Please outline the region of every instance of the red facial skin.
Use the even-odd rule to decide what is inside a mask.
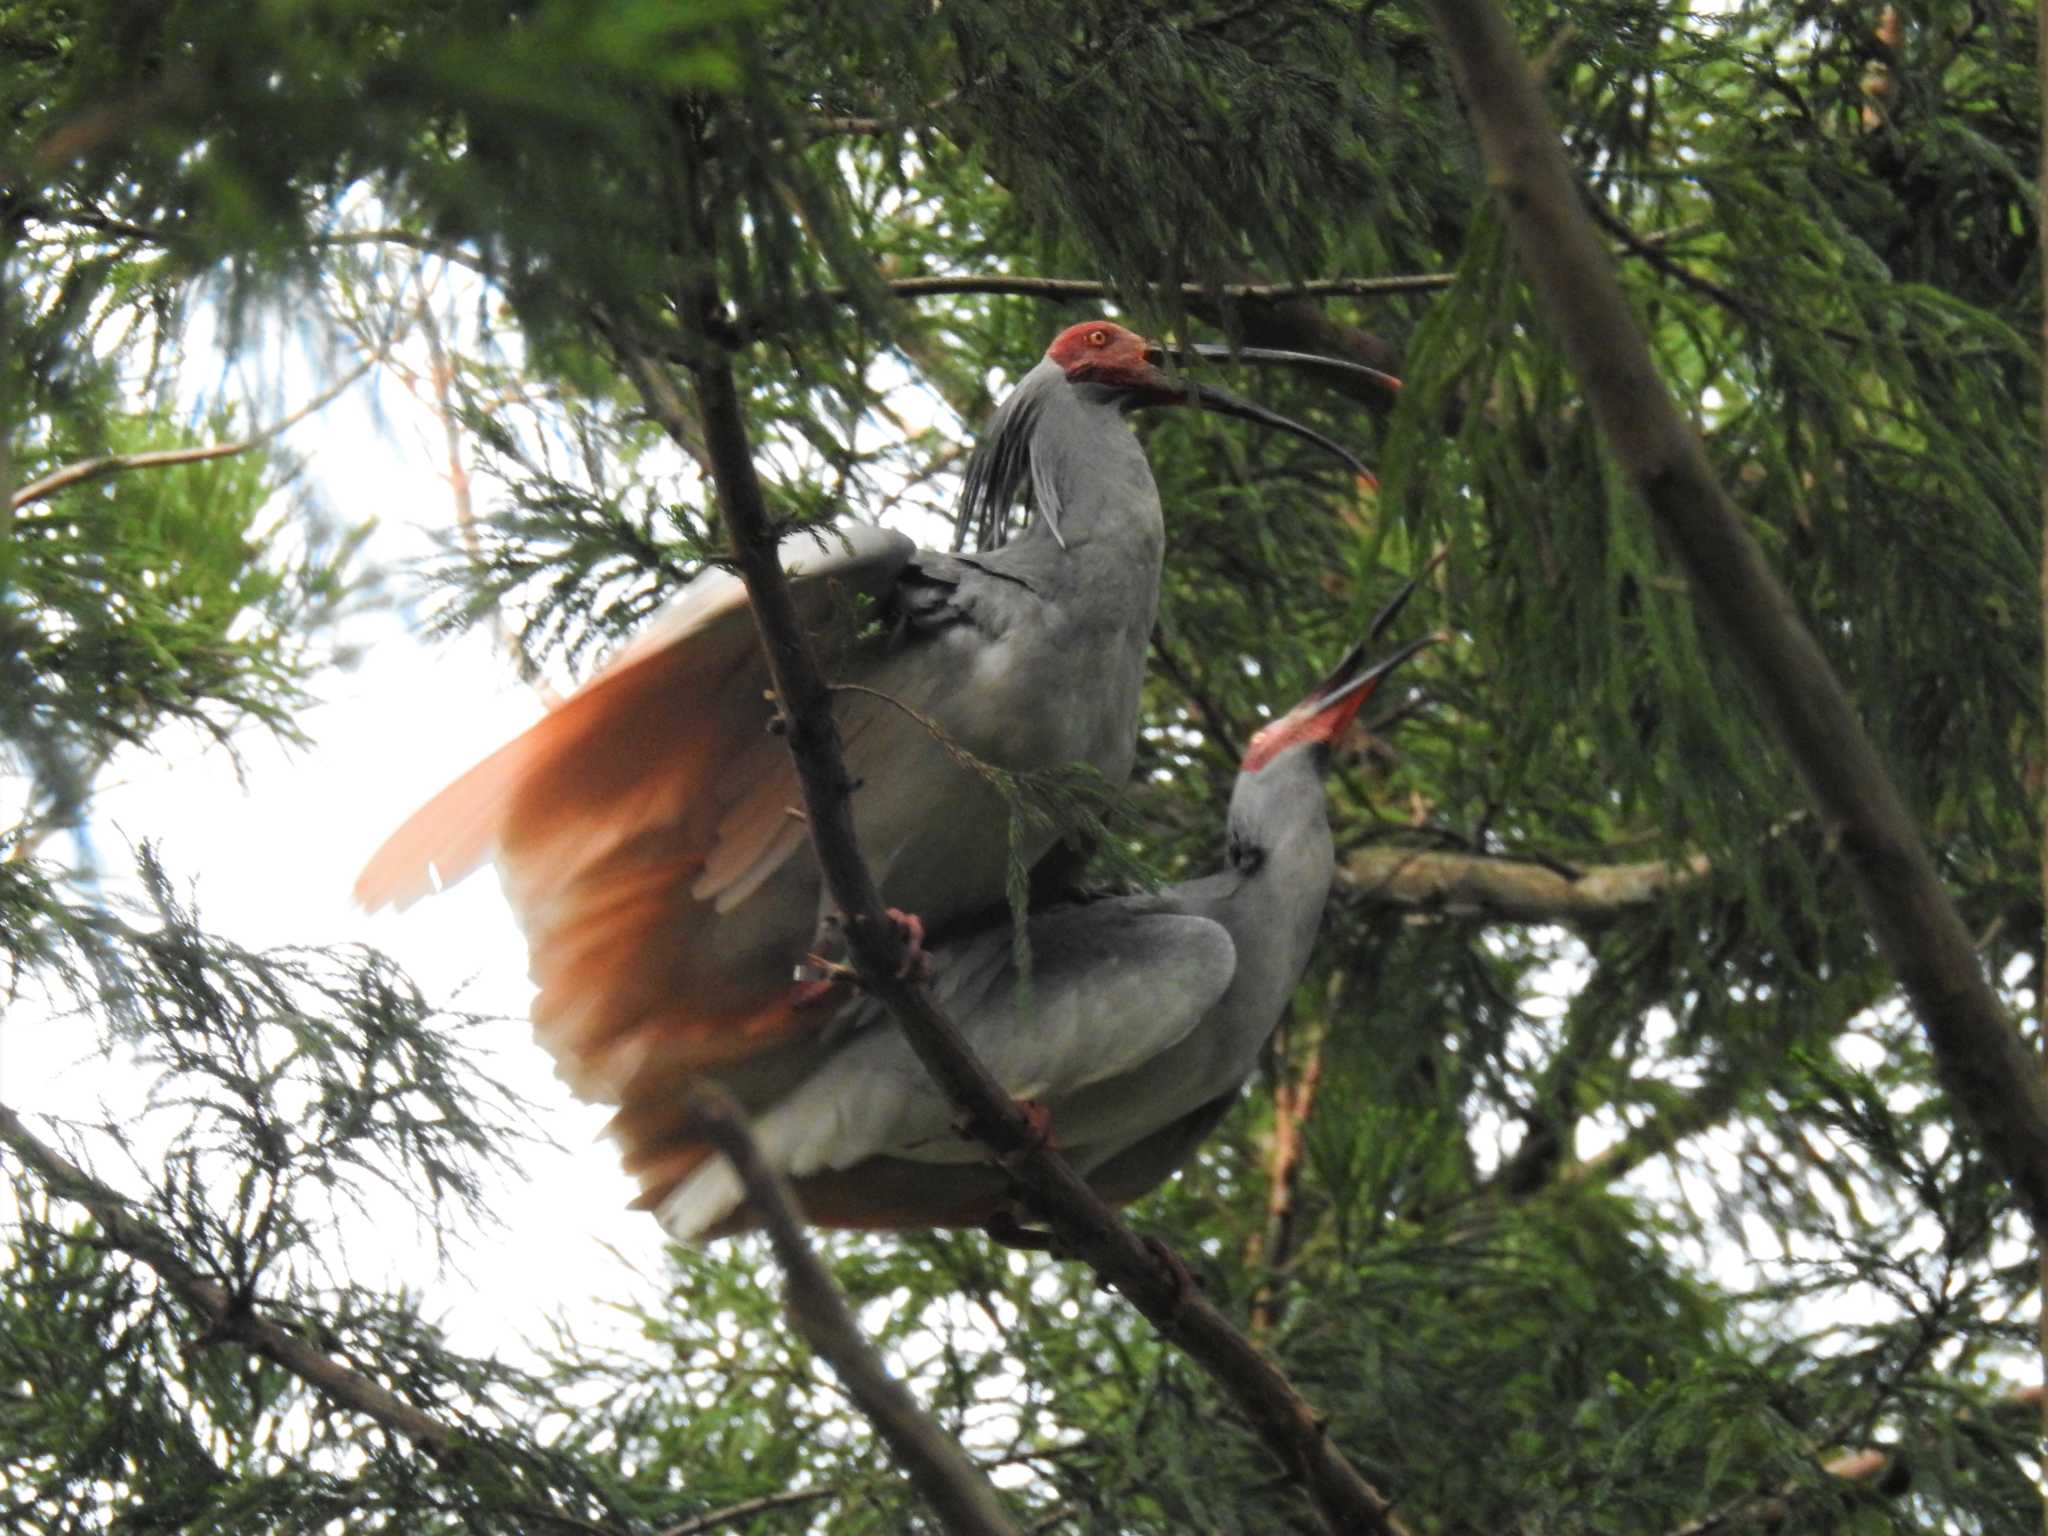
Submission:
[[[1312,701],[1299,705],[1285,716],[1261,729],[1252,739],[1244,754],[1240,769],[1241,773],[1256,773],[1287,747],[1310,741],[1333,743],[1342,735],[1376,688],[1376,684],[1354,690],[1331,705],[1321,706]]]
[[[1147,357],[1157,350],[1152,342],[1111,321],[1099,320],[1073,325],[1057,335],[1045,355],[1061,367],[1072,383],[1097,383],[1132,392],[1148,400],[1166,403],[1180,399],[1181,392],[1167,375]]]

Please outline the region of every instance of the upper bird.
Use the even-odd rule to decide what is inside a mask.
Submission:
[[[771,733],[770,681],[739,580],[707,569],[588,683],[417,811],[372,857],[354,891],[364,907],[404,906],[494,860],[529,944],[535,1032],[573,1088],[648,1125],[660,1160],[634,1169],[654,1187],[680,1179],[705,1154],[669,1136],[685,1079],[712,1074],[751,1107],[774,1099],[815,1066],[828,1010],[792,982],[793,968],[816,947],[828,900],[799,817],[800,790],[784,743]],[[961,753],[1016,774],[1082,762],[1121,785],[1132,765],[1145,654],[1158,603],[1164,529],[1157,487],[1124,415],[1141,407],[1191,403],[1281,427],[1358,462],[1308,428],[1166,373],[1162,348],[1107,320],[1067,327],[999,407],[969,463],[962,516],[984,527],[983,549],[971,555],[921,550],[900,533],[854,522],[786,540],[781,561],[834,682],[858,835],[887,902],[937,925],[1002,900],[1014,844],[1001,793]],[[1036,517],[1018,539],[1002,539],[1009,507],[1028,485]],[[1059,829],[1024,830],[1014,851],[1035,862]],[[1243,351],[1241,358],[1299,360],[1298,354]]]
[[[1307,966],[1336,864],[1322,781],[1331,748],[1384,676],[1436,637],[1430,636],[1367,668],[1360,645],[1297,707],[1259,732],[1244,755],[1231,800],[1221,871],[1150,894],[1104,900],[1034,916],[1028,924],[1031,964],[1028,991],[1020,992],[1007,923],[934,950],[934,997],[1008,1093],[1037,1102],[1068,1161],[1106,1199],[1123,1203],[1147,1191],[1178,1169],[1231,1104]],[[767,1162],[789,1178],[809,1220],[820,1225],[888,1229],[1008,1224],[1010,1181],[982,1147],[959,1134],[952,1106],[872,999],[845,1004],[826,1033],[843,1044],[811,1076],[755,1117],[754,1133]],[[705,1164],[672,1189],[652,1182],[645,1192],[671,1235],[687,1241],[751,1226],[738,1179],[722,1159]],[[649,1129],[626,1113],[612,1127],[629,1149],[647,1155]]]

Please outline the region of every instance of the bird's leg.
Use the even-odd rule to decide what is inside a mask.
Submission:
[[[846,918],[829,903],[829,896],[823,897],[810,951],[795,973],[798,982],[807,986],[818,978],[836,979],[852,974],[843,961],[846,948],[845,934]],[[933,972],[932,960],[923,946],[925,928],[918,915],[887,907],[885,914],[897,931],[903,947],[896,974],[899,978],[920,981],[929,980]]]
[[[994,1154],[994,1160],[1007,1166],[1054,1143],[1052,1117],[1049,1107],[1037,1100],[1020,1098],[1011,1101],[1027,1121],[1029,1134],[1024,1144],[1012,1152]],[[956,1113],[953,1122],[954,1129],[963,1140],[982,1140],[982,1132],[971,1113],[963,1110]]]
[[[933,973],[933,961],[923,946],[925,929],[920,917],[894,908],[887,908],[886,914],[896,926],[903,943],[903,954],[897,973],[899,978],[928,981]]]
[[[1039,1100],[1019,1098],[1012,1101],[1029,1123],[1030,1139],[1025,1146],[1011,1156],[1028,1156],[1053,1143],[1052,1116],[1049,1107]]]

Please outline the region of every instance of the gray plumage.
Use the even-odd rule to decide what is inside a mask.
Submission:
[[[1044,1105],[1063,1154],[1108,1197],[1128,1201],[1180,1166],[1236,1096],[1310,960],[1335,864],[1322,778],[1329,744],[1379,679],[1414,648],[1357,679],[1334,679],[1255,741],[1233,790],[1221,870],[1158,892],[1061,909],[1030,919],[1031,980],[1020,996],[1007,924],[935,953],[934,996],[1009,1093]],[[897,1031],[870,1002],[842,1010],[828,1036],[834,1051],[806,1080],[759,1115],[755,1132],[769,1161],[792,1179],[815,1219],[834,1225],[892,1227],[984,1221],[1008,1182],[953,1126],[952,1109]],[[659,1208],[667,1230],[685,1240],[735,1228],[742,1193],[728,1165],[714,1160],[685,1180]]]
[[[537,724],[423,807],[374,857],[356,888],[365,907],[407,903],[493,860],[530,945],[535,1035],[579,1094],[620,1107],[613,1126],[651,1201],[702,1156],[679,1121],[680,1087],[694,1076],[716,1076],[753,1108],[772,1103],[815,1069],[825,1046],[791,972],[814,950],[830,948],[829,902],[802,823],[788,812],[803,799],[784,741],[767,730],[774,712],[742,585],[715,570],[696,579],[620,657]],[[968,471],[963,516],[985,527],[990,547],[967,554],[916,549],[903,535],[857,523],[791,538],[782,550],[793,593],[833,681],[857,832],[886,902],[938,929],[1003,901],[1011,857],[1037,860],[1058,833],[1039,823],[1012,837],[1010,804],[961,754],[1019,775],[1085,764],[1116,786],[1132,767],[1145,656],[1158,605],[1164,530],[1158,492],[1125,412],[1189,399],[1299,431],[1284,420],[1166,378],[1149,343],[1104,321],[1069,328],[1005,398]],[[1028,489],[1035,515],[1018,538],[1005,540],[1011,504]]]

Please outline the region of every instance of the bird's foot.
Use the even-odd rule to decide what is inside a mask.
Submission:
[[[1056,1145],[1053,1133],[1052,1114],[1048,1106],[1037,1100],[1020,1098],[1011,1101],[1027,1122],[1026,1138],[1021,1145],[1008,1152],[997,1152],[990,1146],[994,1160],[1006,1168],[1050,1145]],[[992,1139],[974,1115],[961,1110],[954,1117],[953,1128],[962,1139],[991,1143]]]
[[[886,914],[896,926],[904,946],[901,960],[896,974],[900,978],[922,982],[930,980],[933,974],[933,963],[930,955],[923,947],[925,929],[920,917],[894,908],[887,908]]]
[[[1035,1099],[1020,1098],[1012,1101],[1028,1123],[1030,1139],[1014,1155],[1031,1155],[1053,1143],[1052,1113],[1046,1104]]]

